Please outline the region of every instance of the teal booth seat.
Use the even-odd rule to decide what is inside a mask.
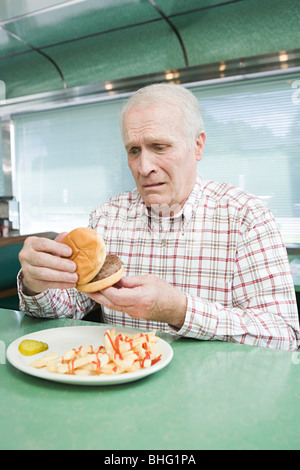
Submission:
[[[25,240],[29,235],[24,236],[16,236],[5,238],[0,238],[0,308],[6,308],[14,310],[19,310],[19,302],[17,292],[16,281],[17,275],[20,269],[20,264],[18,256],[23,246]],[[49,238],[54,238],[58,234],[52,232],[34,234],[32,235]]]

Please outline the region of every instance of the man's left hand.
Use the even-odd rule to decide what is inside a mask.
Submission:
[[[131,317],[168,323],[174,327],[180,329],[184,322],[187,305],[187,299],[184,293],[169,284],[163,280],[154,275],[142,275],[138,276],[133,276],[123,277],[118,283],[113,286],[96,293],[89,293],[88,295],[99,304],[111,309],[129,314]]]

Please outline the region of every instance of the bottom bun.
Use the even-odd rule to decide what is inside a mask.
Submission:
[[[95,292],[100,291],[113,285],[119,281],[122,277],[124,273],[124,270],[123,265],[120,269],[111,275],[105,278],[99,280],[93,281],[89,283],[80,285],[79,283],[76,287],[77,289],[78,290],[84,293],[91,293]]]

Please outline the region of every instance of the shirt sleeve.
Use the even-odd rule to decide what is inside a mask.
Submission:
[[[48,289],[35,296],[28,296],[23,293],[23,274],[21,269],[17,278],[17,284],[20,306],[20,310],[29,316],[43,318],[66,318],[81,319],[90,312],[96,303],[87,296],[75,289],[67,289],[63,290],[55,289]]]
[[[237,249],[231,289],[232,307],[226,308],[219,303],[215,303],[187,294],[188,303],[185,321],[181,330],[177,331],[178,335],[196,338],[202,340],[217,340],[235,342],[255,346],[288,350],[296,350],[300,345],[299,320],[293,282],[286,251],[275,221],[270,212],[266,212],[241,234]]]

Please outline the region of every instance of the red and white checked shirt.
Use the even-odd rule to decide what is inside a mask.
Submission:
[[[293,283],[286,251],[276,224],[270,211],[258,198],[240,189],[225,183],[207,182],[198,176],[195,186],[181,212],[172,218],[160,218],[148,211],[137,190],[113,197],[90,214],[89,226],[101,234],[106,244],[108,253],[117,255],[123,260],[126,275],[139,275],[151,273],[165,280],[185,293],[188,301],[185,322],[179,332],[167,324],[131,318],[129,315],[104,308],[104,319],[106,323],[136,328],[161,330],[173,334],[205,340],[218,340],[242,343],[256,346],[289,350],[296,350],[300,345],[299,323]],[[56,317],[82,318],[94,307],[95,302],[75,289],[62,290],[48,290],[34,297],[27,297],[22,292],[22,273],[18,277],[20,308],[29,315],[41,317]]]

